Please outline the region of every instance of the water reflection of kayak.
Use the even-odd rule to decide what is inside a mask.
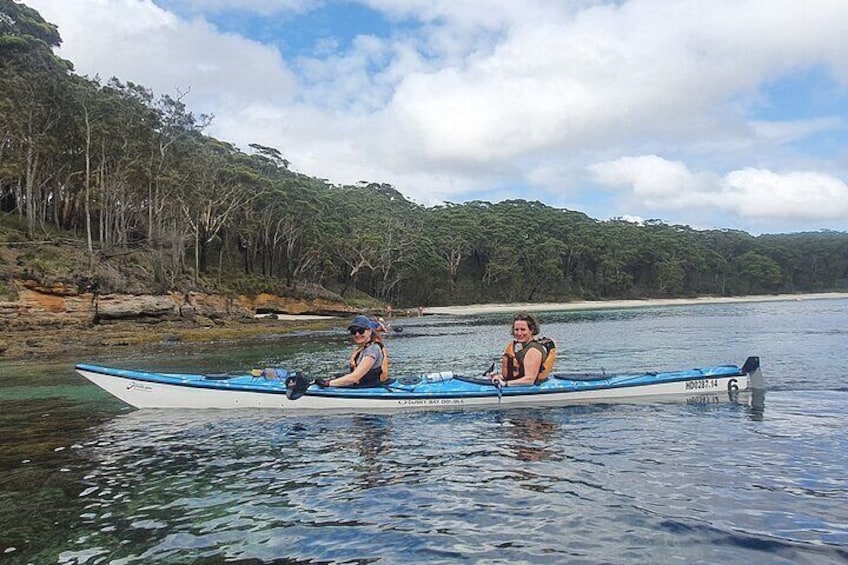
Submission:
[[[75,367],[82,376],[124,402],[138,408],[172,408],[213,409],[272,408],[290,411],[326,410],[353,412],[396,411],[427,408],[454,408],[525,405],[536,406],[614,401],[622,399],[727,394],[732,398],[738,393],[765,389],[758,357],[749,357],[742,367],[727,365],[668,372],[602,373],[557,373],[540,385],[498,388],[486,378],[464,376],[450,372],[439,372],[393,379],[384,386],[372,388],[320,388],[308,376],[283,369],[266,370],[254,373],[212,375],[150,372],[80,364]]]

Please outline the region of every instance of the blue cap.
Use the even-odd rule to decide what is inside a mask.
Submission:
[[[348,330],[355,328],[371,329],[371,325],[370,321],[368,317],[364,315],[356,315],[353,319],[350,325],[348,326]]]

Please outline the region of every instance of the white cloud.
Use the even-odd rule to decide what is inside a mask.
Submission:
[[[237,9],[260,14],[320,10],[323,0],[162,0],[161,6],[177,6],[201,16],[185,21],[148,0],[31,0],[27,2],[58,26],[65,42],[62,52],[83,73],[139,82],[161,94],[192,87],[186,102],[192,110],[217,115],[211,134],[244,145],[253,141],[279,148],[298,170],[336,182],[389,181],[419,202],[433,203],[443,199],[459,201],[488,187],[517,187],[511,198],[538,191],[579,201],[587,167],[605,184],[628,184],[631,200],[618,204],[616,213],[657,217],[656,211],[621,209],[630,203],[681,212],[695,206],[733,210],[741,219],[757,208],[747,199],[766,196],[753,179],[777,186],[763,174],[727,175],[708,171],[822,170],[835,184],[773,172],[832,198],[848,165],[817,157],[800,145],[811,135],[845,129],[845,116],[784,117],[771,123],[750,116],[750,108],[762,103],[762,85],[813,67],[832,73],[844,91],[848,78],[848,11],[843,0],[802,3],[795,0],[615,0],[361,0],[390,20],[408,22],[389,37],[374,37],[366,30],[347,48],[286,62],[274,47],[218,30],[201,18],[203,13]],[[786,218],[772,209],[768,218]],[[655,155],[675,155],[674,162]]]
[[[41,12],[45,19],[57,23],[64,42],[59,53],[74,62],[78,72],[92,76],[98,74],[104,79],[116,76],[123,81],[132,81],[153,89],[158,94],[174,94],[178,91],[192,90],[186,102],[193,110],[221,114],[255,102],[285,103],[294,96],[296,81],[276,49],[232,34],[222,34],[202,19],[182,20],[147,0],[77,0],[71,4],[63,0],[31,0],[30,4]]]
[[[708,208],[725,210],[742,218],[798,222],[821,221],[848,221],[848,184],[837,178],[821,173],[806,171],[792,171],[780,173],[765,169],[748,168],[732,171],[721,178],[711,174],[693,172],[681,162],[667,160],[654,155],[636,157],[626,157],[611,161],[593,164],[589,167],[598,182],[607,187],[626,191],[639,208],[688,209],[702,210]]]
[[[595,7],[570,18],[563,16],[546,21],[514,20],[503,40],[490,55],[468,58],[464,64],[412,75],[400,83],[390,109],[419,141],[428,157],[489,162],[556,147],[566,149],[632,141],[661,132],[687,136],[707,112],[733,112],[736,108],[724,106],[729,99],[755,89],[758,84],[803,65],[822,60],[833,66],[842,62],[826,46],[836,42],[848,49],[848,36],[841,27],[848,24],[848,11],[841,2],[820,3],[811,11],[794,2],[715,3],[701,12],[696,3],[633,1],[621,7]]]
[[[747,168],[742,170],[734,171],[725,176],[721,184],[722,193],[714,204],[731,210],[744,217],[797,220],[842,220],[848,222],[848,186],[844,181],[825,174],[806,171],[794,171],[781,174],[762,169]]]
[[[597,181],[602,184],[613,187],[625,185],[631,187],[634,196],[647,204],[671,207],[684,207],[690,205],[694,196],[710,191],[711,181],[708,175],[692,173],[683,162],[666,160],[655,155],[636,157],[625,157],[612,161],[593,164],[589,168],[596,176]]]

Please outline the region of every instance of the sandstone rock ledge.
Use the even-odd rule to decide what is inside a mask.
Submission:
[[[127,346],[156,341],[205,341],[225,337],[230,338],[282,330],[302,324],[272,320],[256,321],[256,313],[285,314],[314,314],[338,316],[349,316],[354,310],[340,302],[325,299],[303,300],[266,294],[234,297],[191,292],[156,295],[99,295],[60,285],[45,287],[31,281],[15,281],[19,300],[0,302],[0,358],[13,359],[67,352],[76,348]]]

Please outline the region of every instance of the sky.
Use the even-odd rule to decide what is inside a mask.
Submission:
[[[278,148],[294,170],[338,184],[389,183],[414,202],[428,206],[477,200],[525,199],[583,212],[594,218],[656,219],[700,229],[741,229],[753,234],[848,229],[848,0],[382,0],[26,0],[47,20],[57,25],[64,42],[57,53],[73,62],[79,74],[137,82],[159,94],[182,95],[191,112],[215,116],[206,133],[247,150],[250,142]]]

